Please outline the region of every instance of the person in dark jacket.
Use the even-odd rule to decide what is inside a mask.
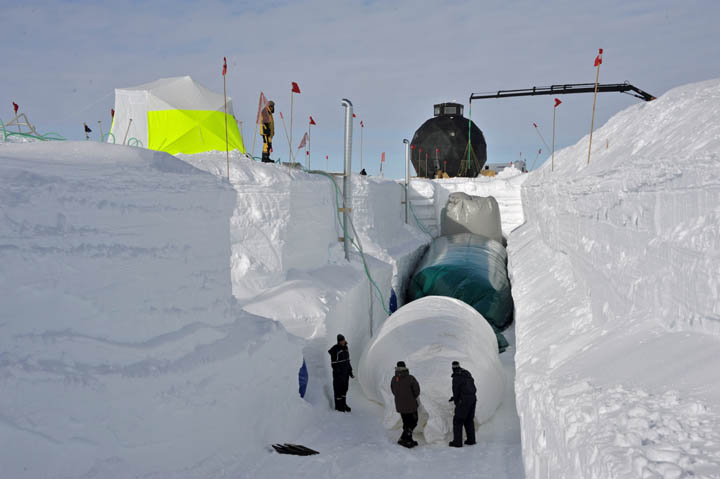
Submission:
[[[419,405],[417,399],[420,393],[420,387],[415,377],[409,374],[409,370],[403,361],[398,361],[395,370],[395,375],[391,381],[391,390],[394,395],[396,410],[401,416],[403,424],[403,432],[397,444],[410,448],[419,445],[413,439],[412,434],[418,422],[418,409]]]
[[[337,334],[337,344],[332,347],[328,352],[331,358],[331,363],[333,374],[333,385],[335,401],[335,410],[345,412],[350,412],[351,408],[347,405],[346,396],[349,385],[349,378],[354,378],[352,367],[350,361],[348,346],[347,342],[342,334]]]
[[[455,410],[453,420],[453,440],[448,444],[452,447],[462,447],[462,431],[464,426],[467,437],[465,445],[473,445],[476,443],[475,436],[475,428],[474,421],[476,405],[476,389],[473,378],[469,371],[461,368],[458,361],[452,361],[452,389],[453,395],[450,399],[455,405]]]
[[[270,155],[272,152],[272,141],[274,134],[274,121],[273,117],[274,109],[274,101],[269,101],[265,108],[261,112],[261,121],[262,125],[261,130],[261,134],[263,141],[262,162],[274,162],[270,159]]]

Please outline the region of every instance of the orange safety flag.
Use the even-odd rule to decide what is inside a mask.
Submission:
[[[262,111],[267,107],[268,103],[268,101],[263,92],[261,90],[259,101],[258,109],[256,119],[256,124],[259,124],[261,121]]]
[[[602,64],[602,59],[603,49],[601,48],[599,49],[599,53],[596,57],[594,64],[595,67],[597,67]]]
[[[555,108],[559,106],[562,102],[562,101],[557,98],[555,98],[554,100],[555,102],[554,108],[555,106]]]
[[[224,57],[224,62],[222,71],[222,75],[225,76],[227,72],[227,66],[226,57]]]
[[[309,124],[312,125],[316,125],[316,123],[312,117],[311,115],[309,119]]]
[[[292,93],[296,93],[300,94],[301,92],[299,87],[297,83],[296,82],[292,82],[292,87],[291,91]]]
[[[307,133],[306,131],[298,147],[298,149],[301,149],[305,147],[307,143]]]

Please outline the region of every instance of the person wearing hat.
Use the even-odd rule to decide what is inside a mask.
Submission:
[[[403,432],[397,444],[410,448],[419,445],[413,439],[412,434],[418,422],[418,409],[419,405],[417,399],[420,393],[420,387],[415,377],[409,374],[409,370],[404,361],[398,361],[395,370],[395,375],[391,381],[391,390],[394,395],[396,410],[401,416],[403,424]]]
[[[350,361],[348,346],[347,342],[342,334],[337,334],[337,343],[328,352],[331,358],[331,365],[333,373],[333,384],[335,403],[335,410],[343,412],[350,412],[351,408],[347,405],[346,396],[349,386],[349,378],[354,378],[352,367]]]
[[[274,121],[273,117],[274,109],[274,101],[269,101],[266,107],[261,112],[261,119],[262,125],[261,130],[261,134],[263,141],[262,162],[274,162],[270,158],[270,154],[272,151],[272,139],[274,135]]]
[[[467,436],[466,445],[473,445],[476,443],[475,436],[475,428],[474,421],[476,405],[476,389],[473,378],[469,371],[461,368],[458,361],[452,361],[452,389],[453,395],[449,400],[455,404],[455,410],[453,420],[453,440],[448,445],[452,447],[462,447],[462,432],[464,427]]]

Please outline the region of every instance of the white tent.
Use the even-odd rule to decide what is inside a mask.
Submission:
[[[225,121],[224,98],[222,94],[216,93],[195,82],[190,76],[160,79],[153,82],[134,87],[115,89],[115,114],[108,141],[118,143],[144,147],[173,154],[180,153],[197,153],[205,151],[225,149]],[[227,136],[230,149],[235,149],[246,152],[234,117],[231,99],[227,100]]]

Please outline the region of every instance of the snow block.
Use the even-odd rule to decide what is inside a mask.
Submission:
[[[230,222],[237,195],[224,179],[205,173],[165,153],[94,142],[56,142],[0,146],[0,389],[0,476],[19,479],[42,478],[221,477],[229,461],[249,463],[270,444],[297,433],[303,426],[307,406],[297,394],[302,345],[275,322],[243,312],[232,297],[230,277]]]
[[[384,425],[391,429],[400,423],[400,416],[395,410],[394,400],[390,387],[396,362],[403,359],[420,384],[421,392],[419,399],[421,405],[420,422],[417,431],[422,432],[428,442],[443,442],[452,431],[453,405],[447,401],[451,394],[451,362],[457,359],[473,376],[478,389],[476,415],[476,422],[481,425],[492,417],[502,400],[505,379],[499,358],[497,343],[492,329],[477,311],[459,300],[443,297],[425,297],[402,307],[386,321],[362,357],[359,369],[359,380],[366,396],[385,405]]]

